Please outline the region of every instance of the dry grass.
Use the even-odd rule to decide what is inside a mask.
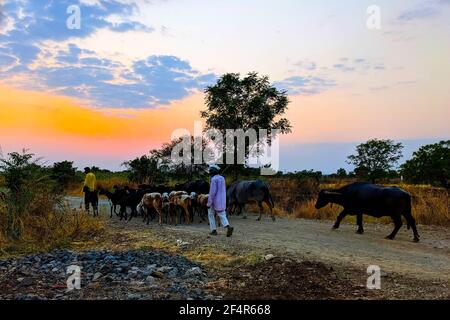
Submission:
[[[71,210],[58,204],[62,201],[58,196],[50,193],[42,192],[38,192],[33,200],[22,215],[14,217],[23,227],[22,235],[20,239],[12,239],[7,236],[7,222],[8,212],[16,210],[12,202],[0,203],[0,255],[12,255],[43,251],[47,251],[56,248],[69,247],[72,241],[81,241],[90,239],[104,232],[104,220],[96,218],[82,211]]]
[[[337,205],[329,205],[319,210],[314,207],[318,190],[328,188],[339,188],[347,184],[349,181],[337,183],[319,184],[307,180],[299,185],[295,179],[272,179],[268,181],[271,187],[271,192],[275,202],[276,207],[275,214],[282,216],[288,216],[298,218],[325,220],[335,220],[342,208]],[[442,188],[437,188],[427,185],[415,185],[402,184],[397,185],[412,194],[413,214],[416,220],[420,224],[446,226],[450,226],[450,208],[449,191]],[[373,222],[390,223],[391,219],[386,217],[379,219],[367,216],[363,219],[368,222]],[[347,217],[345,220],[355,222],[355,217]]]

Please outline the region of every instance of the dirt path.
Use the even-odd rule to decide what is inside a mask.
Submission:
[[[332,221],[321,221],[300,219],[278,218],[274,223],[266,215],[261,222],[255,221],[257,216],[249,215],[247,219],[232,216],[230,220],[236,231],[231,239],[224,236],[224,230],[219,230],[219,236],[215,237],[208,236],[208,225],[204,223],[174,226],[168,225],[159,226],[154,222],[147,226],[142,223],[140,218],[136,218],[129,222],[119,221],[117,217],[107,221],[108,229],[114,234],[126,233],[133,236],[138,241],[148,241],[146,234],[157,234],[159,239],[180,239],[200,246],[206,244],[218,245],[231,252],[238,248],[265,254],[271,253],[277,256],[288,256],[308,261],[321,262],[337,270],[347,272],[349,278],[357,279],[357,283],[363,284],[367,277],[366,272],[368,265],[378,265],[381,269],[383,278],[388,279],[391,290],[387,297],[398,289],[403,292],[398,297],[404,297],[403,293],[407,292],[406,297],[413,297],[426,286],[423,297],[450,296],[450,233],[448,228],[418,225],[421,241],[417,243],[412,242],[412,231],[402,227],[394,241],[384,239],[392,230],[393,224],[365,224],[365,235],[355,234],[356,226],[343,222],[339,230],[331,230]]]
[[[267,218],[260,222],[255,221],[255,216],[249,216],[247,220],[239,217],[231,217],[230,221],[235,228],[235,232],[232,238],[226,238],[222,232],[217,238],[207,238],[208,227],[205,223],[199,224],[172,226],[165,225],[161,227],[151,224],[148,228],[162,228],[161,232],[177,233],[187,240],[191,238],[203,238],[207,241],[221,242],[231,246],[235,244],[250,246],[269,252],[285,252],[320,262],[347,265],[364,270],[370,265],[378,265],[384,273],[392,272],[424,279],[450,282],[450,233],[448,229],[428,226],[419,226],[419,231],[421,235],[421,242],[415,243],[411,241],[412,236],[410,230],[402,228],[394,241],[384,239],[392,230],[392,225],[365,224],[365,235],[359,235],[355,233],[355,226],[343,222],[339,230],[331,230],[332,221],[318,221],[299,219],[278,218],[276,223]],[[142,225],[139,218],[127,223],[128,227],[141,229],[147,227]]]

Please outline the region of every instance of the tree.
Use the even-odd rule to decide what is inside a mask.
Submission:
[[[123,163],[122,165],[126,166],[130,172],[128,178],[132,182],[140,184],[155,184],[165,182],[165,177],[162,171],[158,167],[158,160],[154,157],[144,155],[133,160],[128,161]]]
[[[175,147],[184,140],[183,136],[168,143],[164,143],[159,149],[154,149],[150,151],[151,156],[158,161],[160,170],[164,171],[168,174],[176,178],[187,178],[190,182],[195,176],[200,177],[204,176],[207,171],[207,167],[204,163],[199,164],[195,164],[194,158],[194,154],[195,138],[192,136],[186,136],[184,137],[190,139],[191,152],[189,161],[190,160],[189,164],[183,163],[174,163],[172,157],[172,152]],[[208,148],[206,139],[202,138],[201,145],[201,151],[202,153]]]
[[[73,162],[67,161],[63,161],[61,162],[57,162],[52,166],[50,170],[51,172],[51,178],[57,182],[58,186],[61,186],[62,188],[66,188],[69,184],[76,181],[76,168],[73,167]]]
[[[280,91],[271,85],[267,76],[260,76],[255,71],[242,78],[239,73],[229,73],[222,76],[215,85],[206,88],[205,93],[206,110],[201,111],[201,116],[206,119],[206,129],[219,129],[224,137],[227,129],[241,129],[245,132],[250,129],[254,129],[258,133],[259,128],[268,130],[279,129],[282,134],[291,133],[291,126],[289,120],[281,117],[285,113],[289,102],[286,91]],[[251,147],[255,149],[255,145],[251,146],[246,143],[245,150],[245,160],[247,163]],[[234,163],[233,167],[236,174],[237,155],[236,151],[237,139],[235,137],[234,150]],[[268,133],[268,142],[270,143],[271,135],[270,130]]]
[[[339,168],[336,173],[336,176],[341,179],[345,178],[347,177],[347,173],[345,169],[343,168]]]
[[[406,181],[413,183],[425,183],[450,188],[450,140],[446,141],[441,141],[438,143],[422,146],[418,151],[414,152],[412,158],[401,165],[401,174]]]
[[[391,140],[384,140],[372,139],[356,147],[356,154],[348,156],[348,163],[355,165],[355,172],[358,176],[370,179],[372,183],[375,183],[376,179],[385,178],[402,156],[403,145],[400,143],[396,143]]]

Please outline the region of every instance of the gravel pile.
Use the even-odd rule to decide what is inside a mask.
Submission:
[[[148,250],[133,250],[118,252],[103,250],[77,252],[66,250],[59,250],[48,253],[32,255],[16,259],[0,260],[0,299],[149,299],[220,299],[221,297],[213,296],[204,292],[202,288],[205,284],[213,279],[207,276],[201,266],[181,256],[169,254],[165,252]],[[80,289],[68,290],[67,282],[76,285],[75,274],[66,272],[69,266],[80,266]]]

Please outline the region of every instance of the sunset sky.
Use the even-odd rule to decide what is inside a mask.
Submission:
[[[176,128],[193,129],[194,121],[201,120],[199,113],[204,107],[203,89],[226,72],[246,73],[255,71],[268,76],[276,87],[287,90],[291,101],[287,115],[293,126],[293,132],[281,138],[281,170],[317,169],[329,174],[340,167],[351,169],[345,162],[346,156],[353,151],[355,145],[370,138],[390,138],[405,143],[405,159],[421,145],[450,138],[450,60],[450,0],[340,1],[182,0],[70,0],[52,1],[36,0],[0,1],[0,146],[4,154],[26,148],[43,157],[49,163],[66,159],[75,161],[76,166],[94,165],[116,170],[123,161],[142,155],[168,141]],[[67,7],[78,4],[81,14],[80,30],[66,27]],[[366,24],[371,14],[366,11],[373,4],[380,9],[380,29],[368,28]]]

